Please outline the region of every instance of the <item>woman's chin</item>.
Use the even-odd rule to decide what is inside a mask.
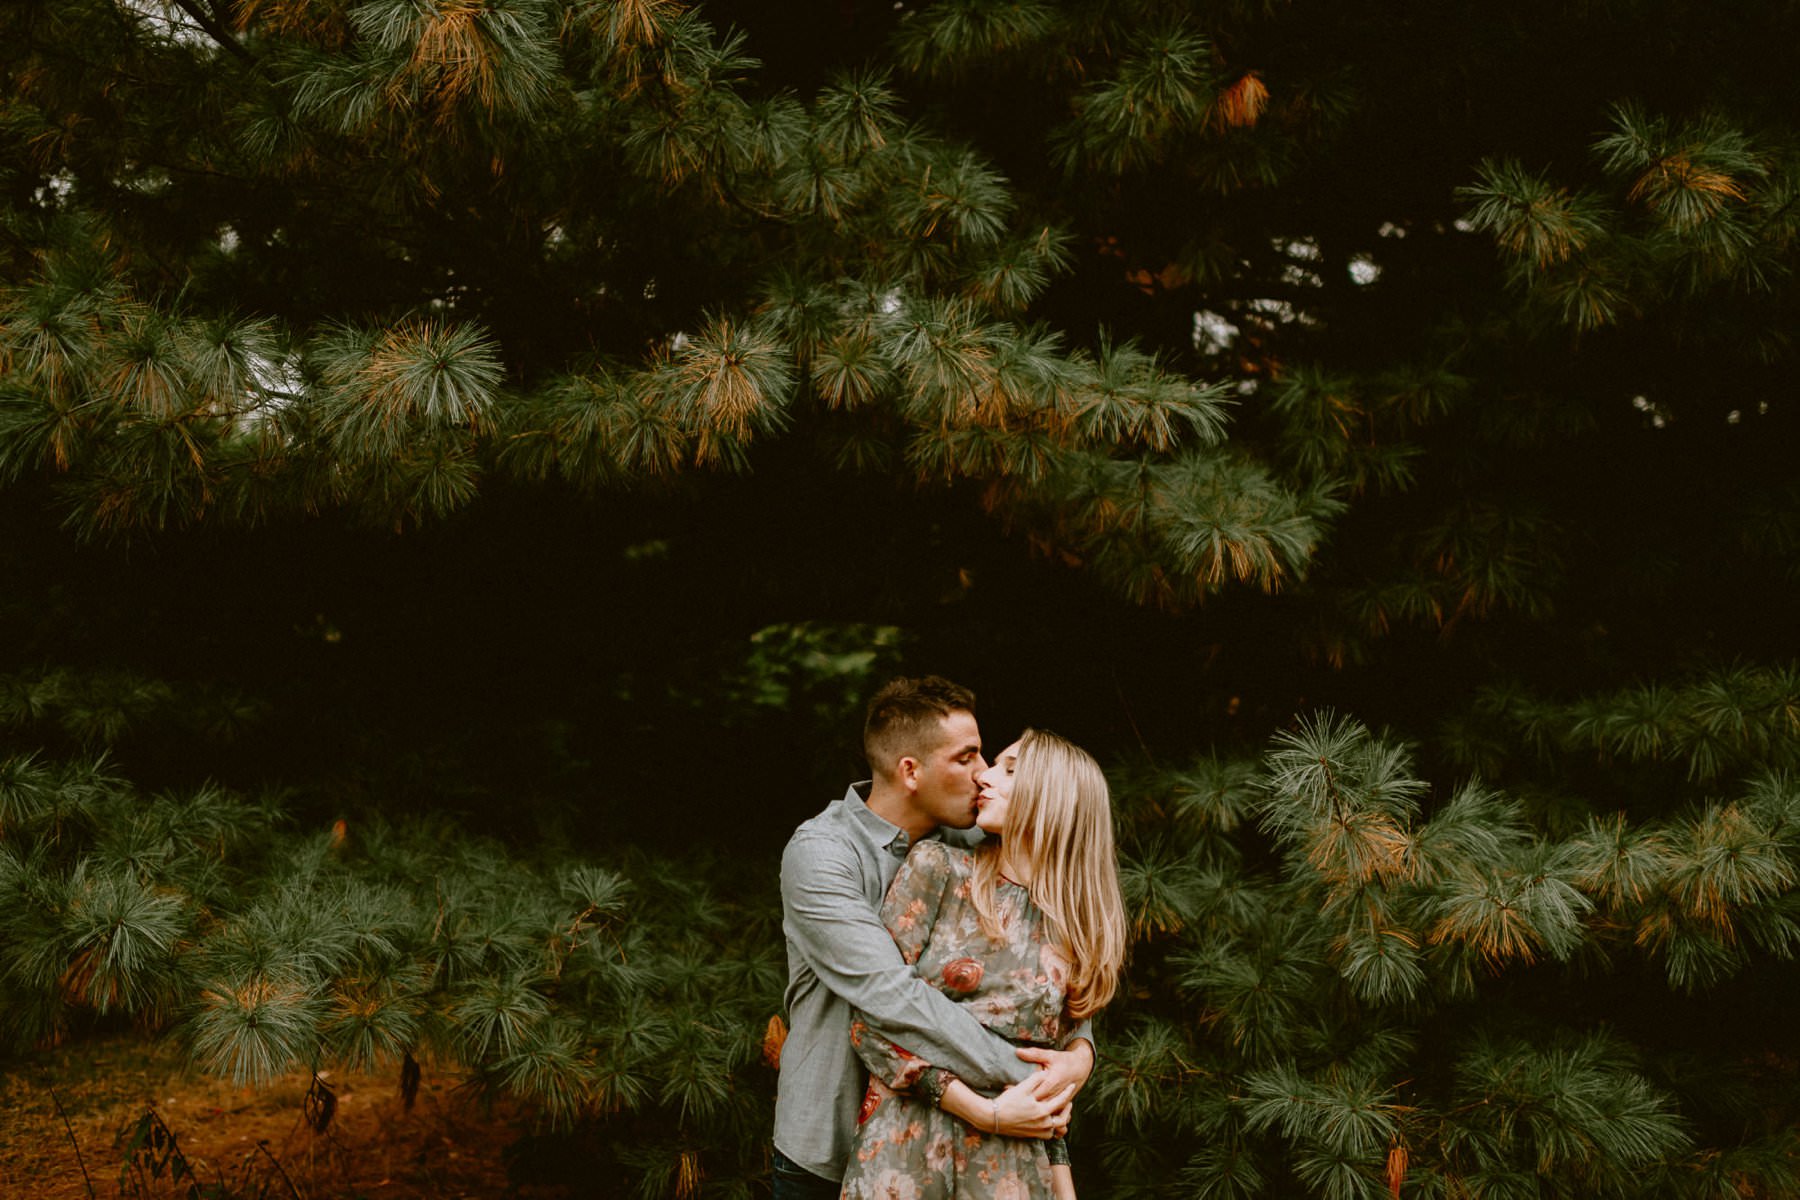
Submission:
[[[1003,826],[998,822],[991,822],[985,819],[985,815],[977,816],[976,825],[987,837],[996,838],[1000,835]]]

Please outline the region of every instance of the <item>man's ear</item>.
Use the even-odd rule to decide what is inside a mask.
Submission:
[[[902,756],[895,766],[895,781],[909,792],[917,791],[922,765],[919,760],[911,756]]]

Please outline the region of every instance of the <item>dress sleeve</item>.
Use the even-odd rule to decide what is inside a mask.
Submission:
[[[906,857],[881,906],[881,918],[906,964],[914,967],[930,940],[945,897],[955,878],[945,846],[923,841]],[[866,1015],[858,1009],[852,1013],[851,1043],[871,1074],[896,1091],[917,1090],[935,1105],[954,1075],[872,1029]]]

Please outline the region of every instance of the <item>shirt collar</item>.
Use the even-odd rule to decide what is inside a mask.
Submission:
[[[866,798],[872,786],[871,780],[852,784],[846,791],[843,802],[846,811],[855,826],[875,848],[903,859],[911,848],[912,838],[908,833],[872,811],[867,805]]]

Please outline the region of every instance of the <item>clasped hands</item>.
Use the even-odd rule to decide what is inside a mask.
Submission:
[[[1094,1063],[1092,1046],[1086,1040],[1079,1040],[1067,1051],[1058,1051],[1026,1046],[1016,1051],[1021,1059],[1038,1064],[1039,1069],[1024,1080],[1008,1088],[993,1099],[996,1131],[1006,1136],[1042,1139],[1061,1136],[1066,1133],[1072,1109],[1072,1099],[1090,1076]]]
[[[1094,1066],[1093,1046],[1083,1038],[1064,1052],[1025,1046],[1016,1050],[1019,1057],[1040,1067],[1032,1075],[991,1098],[979,1094],[957,1079],[952,1078],[940,1101],[941,1108],[978,1130],[1012,1137],[1045,1139],[1065,1134],[1069,1122],[1072,1099],[1087,1080]]]

